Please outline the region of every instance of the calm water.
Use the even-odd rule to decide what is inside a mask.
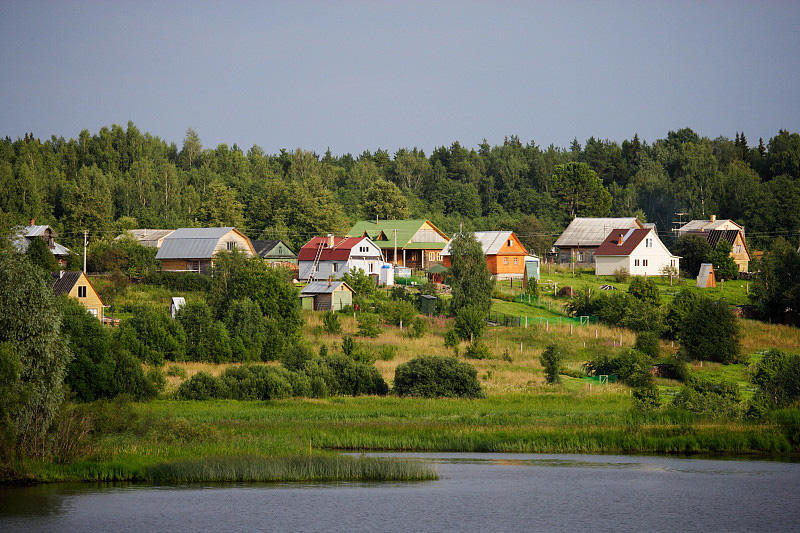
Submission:
[[[800,463],[682,459],[649,457],[518,454],[399,454],[435,464],[441,479],[433,482],[377,484],[294,484],[174,487],[69,485],[0,489],[0,531],[137,531],[579,531],[800,531]]]

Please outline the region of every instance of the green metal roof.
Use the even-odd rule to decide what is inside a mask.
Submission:
[[[410,239],[421,229],[426,220],[424,219],[414,219],[412,220],[380,220],[376,223],[375,221],[359,221],[348,231],[348,236],[355,237],[360,237],[365,233],[371,239],[382,249],[391,248],[395,247],[395,230],[397,230],[397,247],[411,249],[439,249],[440,244],[442,249],[445,243],[409,243]],[[376,240],[382,231],[388,240],[382,241]]]

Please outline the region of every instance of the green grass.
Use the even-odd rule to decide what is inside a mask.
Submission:
[[[561,387],[540,386],[529,394],[505,394],[478,400],[435,399],[427,400],[391,397],[332,398],[325,400],[298,399],[264,402],[216,401],[157,401],[106,410],[112,421],[97,419],[104,429],[97,433],[79,460],[63,465],[31,460],[23,467],[37,481],[108,481],[139,480],[161,483],[212,481],[404,480],[430,478],[436,474],[415,464],[371,462],[360,458],[341,458],[339,451],[414,451],[668,454],[791,454],[792,446],[779,428],[767,422],[715,421],[667,410],[644,414],[632,411],[629,390],[623,386],[595,387],[590,394],[577,378],[565,378]]]

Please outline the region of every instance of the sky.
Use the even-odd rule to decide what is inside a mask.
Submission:
[[[472,148],[484,140],[500,145],[506,136],[517,135],[522,142],[567,147],[574,137],[582,143],[590,136],[621,142],[636,133],[649,142],[666,136],[667,131],[687,127],[712,138],[744,131],[751,145],[775,135],[779,129],[800,132],[800,1],[532,2],[272,2],[18,1],[0,0],[0,136],[15,139],[29,132],[44,140],[52,135],[75,138],[83,128],[95,134],[101,127],[132,122],[142,131],[181,145],[188,127],[196,129],[205,148],[234,143],[245,150],[256,144],[268,153],[297,148],[339,154],[418,147],[428,152],[457,141]]]

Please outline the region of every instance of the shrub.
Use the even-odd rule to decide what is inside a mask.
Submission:
[[[333,334],[337,334],[341,332],[341,324],[339,316],[335,313],[331,311],[328,311],[323,314],[323,328],[326,333]]]
[[[176,377],[186,379],[187,375],[186,369],[177,365],[170,365],[166,371],[166,375],[172,377]]]
[[[330,394],[338,394],[355,396],[364,394],[385,395],[388,391],[388,386],[383,379],[377,369],[372,366],[355,361],[347,356],[330,353],[327,357],[318,359],[318,365],[323,369],[315,369],[307,365],[306,370],[310,376],[321,375],[325,381]]]
[[[575,317],[580,316],[586,316],[594,314],[593,305],[590,297],[590,293],[588,288],[577,291],[575,293],[565,305],[565,310],[569,316]]]
[[[227,330],[224,325],[213,318],[211,310],[204,301],[185,304],[178,313],[176,318],[185,332],[186,346],[186,359],[190,361],[199,361],[220,363],[231,361],[232,357],[231,341]]]
[[[715,276],[719,279],[736,279],[739,273],[739,269],[734,259],[730,255],[732,248],[731,244],[724,240],[720,240],[710,255],[709,260],[713,264]]]
[[[258,361],[267,359],[265,349],[271,344],[270,339],[271,330],[258,304],[246,297],[239,300],[232,301],[224,317],[224,322],[231,339],[231,354],[234,361]]]
[[[156,383],[150,379],[144,374],[140,360],[125,349],[121,348],[117,348],[114,352],[114,371],[111,380],[111,390],[115,392],[109,396],[126,395],[140,401],[153,399],[158,394],[159,390]]]
[[[724,301],[715,302],[707,298],[701,298],[686,315],[681,323],[679,337],[681,344],[680,354],[687,360],[709,360],[728,364],[742,361],[740,345],[741,329],[735,316]]]
[[[397,346],[393,345],[386,344],[381,346],[378,352],[378,359],[385,361],[391,361],[396,355],[398,351]]]
[[[417,314],[417,309],[410,302],[391,300],[381,306],[381,313],[385,322],[392,325],[398,326],[402,323],[406,327],[408,327],[413,319]]]
[[[613,278],[618,283],[622,283],[627,282],[630,276],[626,268],[619,268],[614,271]]]
[[[633,387],[641,387],[650,385],[652,382],[652,375],[650,374],[651,362],[650,358],[646,355],[634,349],[630,349],[617,356],[612,358],[605,354],[598,357],[585,363],[584,367],[588,375],[617,375],[620,380]]]
[[[651,385],[643,387],[636,388],[632,391],[633,403],[635,408],[642,411],[647,411],[656,409],[660,407],[660,396],[658,388],[654,385]]]
[[[467,340],[471,342],[477,341],[481,337],[486,325],[487,313],[480,307],[476,305],[466,305],[457,312],[454,328],[460,339]]]
[[[631,282],[627,292],[635,298],[655,306],[660,305],[660,292],[654,279],[637,276]]]
[[[546,380],[548,384],[555,384],[560,382],[559,374],[560,364],[563,357],[556,345],[551,344],[544,350],[539,359],[540,364],[543,366]]]
[[[639,351],[654,359],[658,357],[660,351],[659,336],[655,333],[651,331],[642,331],[637,334],[634,348]]]
[[[395,373],[394,386],[394,393],[403,396],[483,398],[483,393],[480,386],[475,368],[470,365],[448,357],[423,356],[398,366]]]
[[[789,407],[797,404],[800,399],[800,355],[786,353],[776,349],[771,349],[764,356],[753,368],[751,381],[759,388],[753,400],[753,404],[759,406],[762,411]]]
[[[382,331],[377,315],[370,313],[361,313],[357,315],[358,329],[358,333],[360,336],[371,337],[377,337]]]
[[[407,335],[412,338],[421,338],[426,333],[427,329],[427,323],[421,316],[415,316],[411,322],[407,332]]]
[[[444,337],[444,343],[445,347],[457,347],[460,341],[459,335],[456,333],[455,329],[451,328],[446,331]]]
[[[740,415],[740,398],[738,385],[725,381],[713,381],[709,379],[696,376],[690,376],[671,404],[675,407],[688,411],[711,416],[713,418],[734,418]]]
[[[467,358],[476,359],[487,359],[493,357],[488,347],[482,342],[478,340],[475,340],[467,346],[467,347],[463,355]]]
[[[540,293],[538,281],[534,278],[528,278],[526,281],[525,294],[530,296],[530,297],[535,299],[538,298]]]
[[[185,359],[186,336],[179,322],[173,321],[165,310],[149,306],[136,306],[131,318],[123,321],[118,333],[119,343],[138,357],[142,361],[151,365],[160,366],[165,360],[180,361]]]
[[[686,317],[694,308],[701,298],[697,293],[684,287],[666,307],[666,311],[664,317],[664,337],[668,339],[677,340],[679,337],[681,327]]]
[[[284,353],[281,362],[284,368],[293,371],[298,371],[302,369],[308,361],[312,359],[314,355],[310,348],[304,344],[298,342],[291,346]]]
[[[570,286],[564,286],[559,289],[558,290],[557,295],[561,297],[572,297],[575,295],[576,291]]]
[[[178,398],[186,400],[206,400],[218,398],[223,398],[227,396],[227,391],[223,382],[219,379],[205,372],[199,372],[188,380],[183,382],[180,386],[178,392]]]

